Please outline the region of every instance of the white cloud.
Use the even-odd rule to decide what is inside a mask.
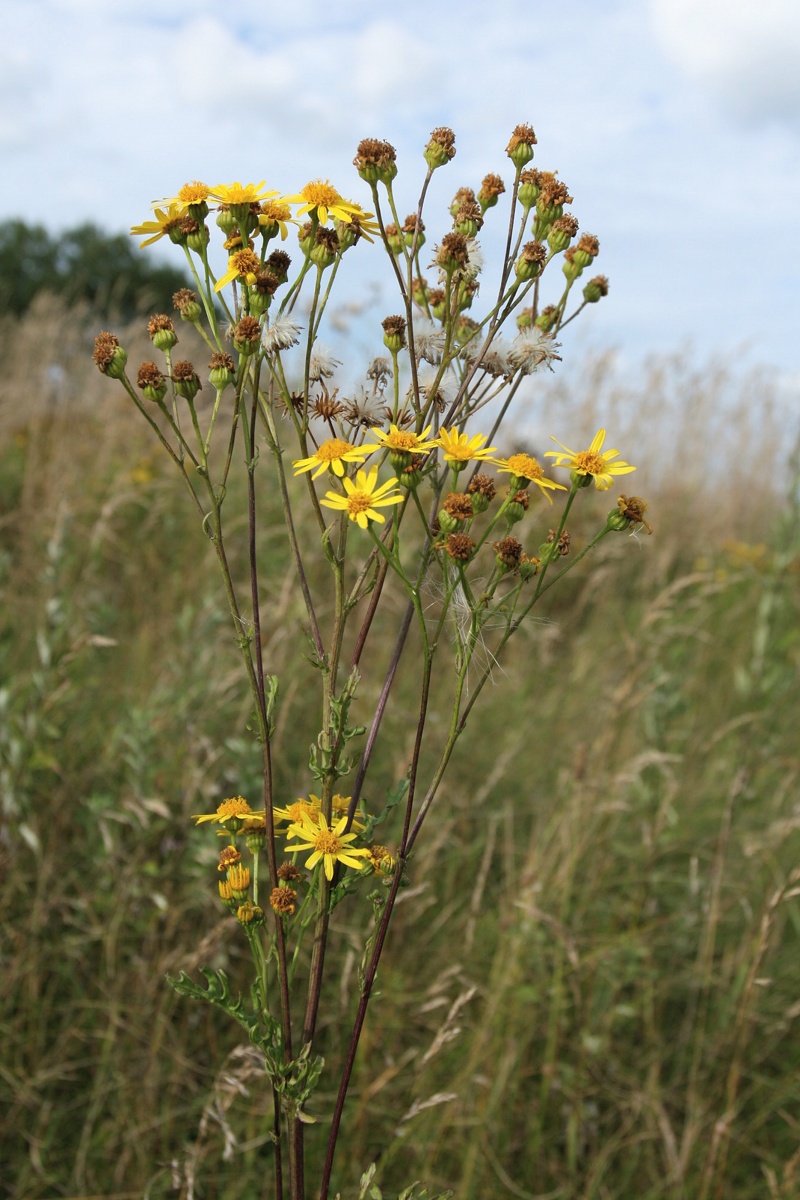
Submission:
[[[669,58],[695,82],[714,96],[736,117],[750,121],[780,120],[800,123],[800,4],[793,0],[651,0],[653,28]]]

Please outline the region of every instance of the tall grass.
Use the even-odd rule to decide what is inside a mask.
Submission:
[[[416,851],[360,1054],[338,1170],[344,1196],[373,1159],[386,1195],[419,1176],[468,1200],[492,1197],[705,1200],[793,1197],[800,1193],[798,875],[798,514],[787,494],[786,434],[771,415],[767,384],[732,379],[676,359],[655,363],[638,391],[623,385],[607,359],[565,387],[556,378],[530,398],[533,428],[577,441],[603,423],[638,470],[635,489],[648,496],[655,537],[607,539],[590,575],[576,571],[554,617],[532,625],[474,722],[441,796],[430,836]],[[187,819],[227,794],[248,793],[258,776],[257,747],[248,731],[249,707],[205,536],[137,419],[88,362],[92,336],[82,319],[42,302],[23,323],[3,328],[0,391],[0,782],[2,806],[2,1188],[9,1197],[251,1197],[265,1194],[268,1130],[259,1062],[220,1019],[174,996],[163,975],[210,964],[245,976],[240,943],[213,895],[214,857]],[[266,654],[283,687],[276,753],[281,787],[291,796],[302,777],[307,751],[303,671],[287,672],[303,614],[266,529],[262,551],[270,604]],[[336,1022],[348,1020],[369,911],[355,902],[337,909],[329,1061],[337,1054]],[[386,716],[385,783],[402,774],[410,736],[402,693]],[[59,363],[40,360],[48,328],[59,329]],[[126,336],[132,359],[148,357],[143,330]],[[335,1099],[324,1081],[313,1106],[324,1117]]]

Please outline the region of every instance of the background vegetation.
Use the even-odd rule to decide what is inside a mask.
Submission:
[[[18,218],[0,222],[0,315],[20,316],[28,310],[36,296],[44,293],[62,297],[67,304],[85,303],[98,312],[106,312],[129,321],[137,312],[150,309],[171,311],[171,296],[177,289],[186,285],[186,274],[170,266],[153,264],[127,234],[109,235],[90,222],[52,236],[42,225],[30,225]]]
[[[535,384],[530,416],[571,445],[605,424],[625,457],[639,465],[634,490],[648,497],[655,536],[612,538],[557,597],[550,619],[532,624],[479,707],[438,802],[438,815],[415,855],[362,1046],[337,1172],[345,1196],[374,1158],[386,1195],[420,1176],[462,1200],[794,1198],[800,1190],[798,874],[798,605],[800,510],[766,381],[734,382],[713,367],[697,373],[678,358],[655,364],[639,390],[621,386],[609,359]],[[23,320],[8,318],[0,333],[0,762],[2,1194],[12,1197],[213,1197],[241,1200],[263,1194],[270,1151],[259,1061],[220,1017],[175,996],[163,976],[207,964],[244,976],[247,948],[217,899],[214,849],[188,818],[233,793],[250,794],[258,777],[256,747],[247,731],[248,701],[211,552],[174,476],[119,388],[99,376],[89,358],[96,322],[41,293]],[[303,699],[312,671],[296,664],[303,614],[282,556],[276,519],[263,527],[262,552],[270,605],[265,659],[282,678],[276,760],[287,799],[305,790],[310,726]],[[326,998],[330,1070],[314,1100],[322,1131],[307,1134],[321,1154],[341,1034],[346,1028],[370,906],[354,899],[334,914],[340,981]],[[413,692],[395,697],[381,747],[386,785],[404,773]],[[132,366],[150,355],[142,320],[124,335]],[[587,502],[597,518],[616,493]]]

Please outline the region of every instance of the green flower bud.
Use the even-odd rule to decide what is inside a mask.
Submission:
[[[120,379],[124,377],[127,358],[127,352],[120,346],[117,336],[103,330],[96,338],[93,358],[100,371],[111,378]]]
[[[149,361],[141,364],[137,374],[137,385],[142,391],[145,398],[154,403],[160,403],[166,393],[167,383],[161,371],[154,362]]]
[[[181,360],[173,364],[172,377],[176,393],[189,401],[193,400],[201,386],[200,381],[191,362],[187,360]]]
[[[438,519],[441,532],[447,534],[459,530],[462,526],[463,522],[450,514],[445,509],[441,509],[438,514]]]
[[[389,316],[382,323],[384,334],[383,340],[386,347],[391,353],[396,354],[406,345],[406,323],[404,318],[400,316]]]
[[[371,138],[366,138],[359,143],[354,163],[361,178],[371,184],[379,182],[387,185],[397,176],[396,151],[390,143]]]
[[[517,125],[513,131],[506,152],[518,171],[534,158],[533,146],[537,141],[533,128],[529,125]]]
[[[208,228],[205,224],[200,224],[198,229],[194,232],[189,234],[186,239],[186,245],[192,251],[199,254],[203,252],[209,241],[210,235]]]
[[[233,231],[237,226],[237,222],[233,213],[228,206],[223,206],[218,212],[216,219],[216,224],[225,234],[227,239]]]
[[[226,387],[235,382],[235,365],[231,356],[226,353],[216,352],[212,355],[210,365],[210,382],[217,392],[223,391]]]
[[[447,164],[455,155],[455,136],[452,130],[447,127],[439,127],[434,129],[424,152],[424,158],[430,169],[434,170]]]
[[[148,321],[148,333],[155,348],[163,352],[168,352],[174,347],[178,340],[172,319],[164,314],[156,314]]]
[[[583,290],[583,296],[587,303],[595,303],[608,294],[608,279],[604,276],[596,276],[587,283]]]

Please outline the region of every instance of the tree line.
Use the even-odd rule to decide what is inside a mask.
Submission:
[[[138,246],[125,234],[108,234],[90,222],[53,235],[41,225],[30,225],[18,218],[0,222],[0,315],[22,316],[38,294],[45,292],[62,297],[69,305],[85,301],[96,314],[107,314],[127,320],[145,311],[171,311],[173,293],[187,284],[187,277],[175,268],[153,262],[152,258],[139,252]]]

